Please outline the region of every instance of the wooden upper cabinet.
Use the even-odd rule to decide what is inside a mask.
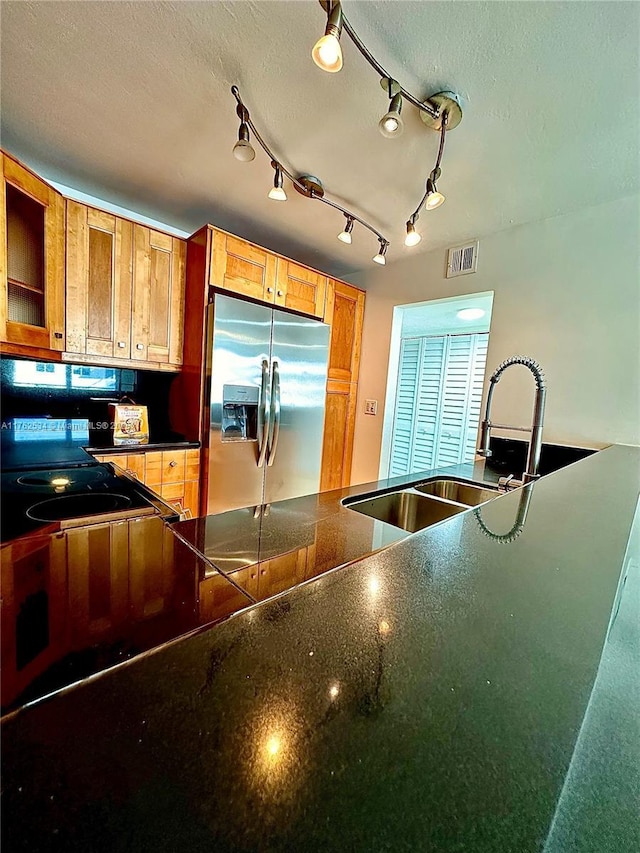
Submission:
[[[134,229],[131,358],[136,360],[182,365],[182,355],[184,316],[184,295],[186,244],[181,240],[136,224]]]
[[[365,293],[357,288],[329,278],[324,319],[331,327],[330,348],[327,379],[353,383],[358,381],[361,347],[361,342],[364,313]]]
[[[16,345],[58,351],[64,350],[64,284],[65,206],[63,197],[47,184],[12,158],[2,153],[3,197],[0,216],[0,274],[2,278],[2,291],[0,295],[0,341]]]
[[[131,222],[69,200],[67,204],[67,297],[66,352],[128,359],[131,354],[131,331],[132,249],[133,226]]]
[[[271,302],[275,299],[277,257],[271,253],[252,244],[224,232],[213,229],[213,236],[211,248],[211,259],[209,267],[209,285],[227,290],[263,301]]]
[[[325,297],[327,282],[327,276],[284,258],[278,258],[277,267],[277,277],[275,299],[275,304],[287,308],[320,318],[324,318],[325,306]]]

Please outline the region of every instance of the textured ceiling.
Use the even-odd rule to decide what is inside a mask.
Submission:
[[[259,130],[291,171],[319,174],[329,194],[369,220],[392,240],[388,260],[423,251],[628,195],[638,189],[639,90],[638,35],[640,4],[611,2],[344,2],[344,9],[356,31],[380,61],[413,93],[422,97],[447,88],[459,93],[464,107],[463,123],[448,135],[440,187],[447,197],[445,205],[420,217],[423,242],[411,251],[402,245],[405,220],[418,203],[437,151],[438,135],[425,127],[410,104],[404,105],[405,133],[399,140],[384,140],[376,126],[388,103],[375,74],[343,34],[344,68],[339,74],[325,74],[313,65],[309,51],[324,27],[325,15],[316,0],[293,2],[1,2],[2,41],[2,146],[50,178],[190,232],[207,221],[338,275],[368,267],[377,247],[374,237],[356,226],[351,248],[335,240],[344,220],[340,214],[290,191],[287,204],[265,198],[274,174],[261,150],[251,164],[238,163],[231,155],[238,125],[230,86],[236,82]]]

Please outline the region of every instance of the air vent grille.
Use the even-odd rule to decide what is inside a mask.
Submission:
[[[448,251],[446,277],[449,278],[476,272],[477,268],[478,244],[478,240],[474,242],[459,246],[450,248]]]

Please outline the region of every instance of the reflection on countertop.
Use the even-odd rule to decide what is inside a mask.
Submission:
[[[251,599],[219,573],[208,573],[206,564],[173,535],[161,518],[154,516],[97,524],[16,540],[2,547],[2,709],[5,713],[103,671],[220,619],[251,604]]]
[[[625,582],[640,559],[637,537],[629,539],[639,492],[640,448],[613,447],[531,484],[524,528],[509,543],[488,536],[472,510],[398,541],[368,557],[236,615],[215,626],[6,718],[3,729],[3,832],[15,849],[113,852],[135,850],[199,851],[400,851],[558,853],[569,848],[552,826],[562,803],[571,804],[566,779],[598,804],[597,814],[563,813],[574,851],[587,851],[595,820],[600,827],[599,853],[634,849],[637,818],[628,785],[629,761],[607,771],[617,802],[598,796],[598,774],[588,775],[585,755],[604,754],[598,743],[584,741],[584,721],[605,645],[612,636],[630,654],[638,640],[637,619],[621,636],[616,614],[628,612]],[[522,495],[515,491],[482,506],[483,527],[498,536],[512,530]],[[635,681],[616,698],[625,708],[615,728],[605,729],[607,751],[636,728]],[[581,761],[572,761],[579,736]],[[303,538],[293,550],[313,547]]]
[[[422,475],[413,474],[342,489],[175,523],[172,527],[177,535],[209,563],[212,571],[217,570],[235,582],[254,600],[262,601],[331,570],[345,566],[407,537],[410,533],[393,525],[364,516],[343,505],[342,500],[351,496],[397,488],[442,475],[495,484],[498,476],[479,462],[434,470]]]

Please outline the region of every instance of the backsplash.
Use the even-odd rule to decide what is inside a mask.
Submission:
[[[172,431],[169,419],[169,393],[176,374],[160,372],[2,358],[0,362],[0,378],[2,390],[2,421],[7,422],[17,417],[49,416],[53,418],[87,418],[90,423],[90,446],[110,446],[109,431],[95,429],[94,425],[108,421],[108,404],[119,400],[125,395],[149,409],[150,442],[179,440],[183,437]]]

